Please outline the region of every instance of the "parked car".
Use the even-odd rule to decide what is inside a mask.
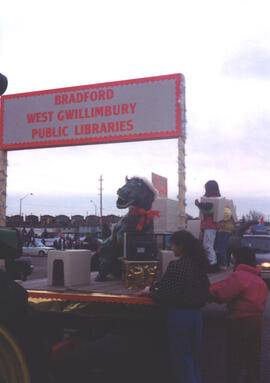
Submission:
[[[268,234],[244,234],[241,239],[241,246],[244,247],[250,247],[254,249],[256,254],[256,261],[258,266],[261,266],[261,275],[263,279],[268,280],[269,280],[270,283],[270,235]]]
[[[35,244],[31,244],[28,246],[23,246],[23,255],[35,256],[39,256],[41,257],[47,255],[50,250],[55,250],[55,248],[53,247],[45,246],[40,242],[39,242]]]
[[[33,266],[31,257],[23,256],[22,257],[14,259],[14,266],[12,278],[25,281],[29,275],[33,272],[34,266]]]
[[[227,254],[228,260],[229,260],[235,248],[241,247],[241,241],[244,234],[245,234],[249,227],[259,222],[255,220],[250,220],[250,221],[239,223],[236,225],[232,234],[229,239]]]
[[[257,266],[261,266],[261,276],[267,283],[270,289],[270,233],[265,231],[246,233],[246,230],[251,226],[259,222],[256,221],[249,221],[239,225],[233,234],[230,238],[227,253],[228,265],[232,259],[233,251],[240,247],[250,247],[255,250]]]

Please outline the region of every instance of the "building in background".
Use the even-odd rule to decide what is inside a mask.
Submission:
[[[40,236],[45,229],[51,235],[56,235],[60,232],[64,234],[72,233],[85,234],[97,234],[100,232],[99,217],[95,215],[89,215],[85,217],[81,215],[74,215],[70,217],[65,215],[58,215],[54,217],[50,215],[43,215],[39,217],[34,215],[30,215],[25,217],[17,215],[8,217],[6,217],[6,226],[11,227],[15,227],[21,231],[24,227],[27,231],[33,228],[35,234]],[[110,226],[118,222],[121,218],[120,216],[112,215],[103,216],[103,222]]]

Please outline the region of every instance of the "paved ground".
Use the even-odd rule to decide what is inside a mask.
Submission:
[[[158,341],[160,334],[147,334],[146,330],[135,328],[112,333],[101,339],[83,346],[79,351],[70,355],[68,360],[63,361],[62,369],[65,373],[62,381],[66,383],[77,381],[79,383],[89,382],[96,383],[104,383],[109,381],[126,382],[168,382],[167,376],[166,345],[165,341]],[[214,304],[209,304],[203,309],[204,327],[201,362],[202,383],[225,383],[225,368],[224,359],[226,342],[225,329],[226,306]],[[261,383],[270,383],[270,298],[269,296],[264,318],[262,354],[261,365],[262,376]],[[33,258],[35,270],[31,278],[43,278],[46,274],[46,258]],[[210,276],[211,283],[214,283],[226,277],[227,273],[218,273]]]

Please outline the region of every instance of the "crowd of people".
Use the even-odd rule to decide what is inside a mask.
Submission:
[[[97,250],[104,239],[111,235],[111,231],[108,225],[105,224],[102,231],[102,238],[99,238],[97,234],[88,234],[84,235],[76,234],[64,234],[60,232],[52,238],[50,234],[45,229],[40,236],[39,234],[35,233],[33,228],[29,228],[28,232],[24,226],[20,233],[23,246],[29,247],[30,246],[34,246],[41,242],[45,246],[52,246],[59,250],[70,249],[80,249],[85,248],[93,251]]]
[[[30,246],[35,246],[41,242],[44,246],[52,246],[58,249],[79,249],[85,246],[85,238],[77,235],[68,235],[70,234],[65,235],[59,232],[53,239],[44,231],[41,235],[35,234],[33,228],[30,228],[28,232],[24,227],[21,231],[21,235],[23,246],[29,247]]]

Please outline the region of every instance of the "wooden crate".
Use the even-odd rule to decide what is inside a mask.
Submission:
[[[122,279],[124,283],[125,288],[132,290],[138,290],[151,285],[158,280],[160,267],[159,267],[160,261],[129,261],[122,258]]]

